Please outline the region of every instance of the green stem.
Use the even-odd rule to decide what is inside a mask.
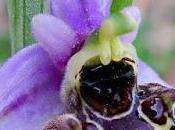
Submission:
[[[31,31],[31,20],[34,15],[38,13],[42,13],[48,11],[48,0],[8,0],[8,8],[10,25],[11,43],[11,48],[12,54],[13,54],[24,47],[33,43],[34,42]]]
[[[112,7],[111,8],[111,12],[116,12],[121,10],[125,7],[130,6],[133,4],[135,0],[113,0]]]

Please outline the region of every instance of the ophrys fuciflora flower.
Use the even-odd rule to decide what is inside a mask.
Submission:
[[[54,16],[48,15],[38,15],[33,20],[33,32],[39,44],[28,47],[24,49],[7,61],[0,69],[0,86],[2,91],[0,93],[0,129],[5,130],[31,130],[46,129],[57,129],[64,130],[75,129],[92,130],[96,129],[115,130],[137,130],[169,129],[173,124],[174,89],[170,88],[147,66],[141,61],[137,59],[136,51],[131,42],[135,39],[136,31],[125,35],[127,33],[134,30],[137,26],[140,20],[139,12],[136,7],[129,7],[118,13],[110,15],[111,0],[96,1],[82,0],[83,1],[75,0],[51,0],[51,11]],[[62,79],[61,91],[62,95],[59,98],[59,87]],[[71,58],[67,64],[67,60]]]
[[[113,14],[103,22],[96,36],[89,37],[85,46],[77,53],[72,57],[68,63],[64,81],[62,85],[62,95],[65,106],[65,118],[71,114],[72,118],[77,124],[76,129],[91,130],[128,130],[132,129],[143,130],[169,130],[173,124],[173,118],[171,113],[173,108],[174,97],[173,96],[174,90],[165,88],[161,84],[151,83],[144,86],[138,84],[137,80],[138,76],[138,60],[135,48],[131,43],[125,43],[120,40],[120,35],[133,31],[136,27],[136,21],[124,13],[121,12]],[[57,117],[46,126],[45,130],[54,129],[51,127],[58,125],[58,130],[61,125],[56,123],[65,119]]]

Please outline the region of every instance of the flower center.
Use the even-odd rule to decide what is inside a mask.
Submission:
[[[108,65],[104,65],[100,64],[91,66],[83,66],[81,71],[80,72],[80,93],[82,97],[88,105],[101,114],[101,115],[109,117],[119,114],[120,114],[129,110],[132,104],[133,100],[133,92],[136,81],[136,76],[135,76],[133,67],[123,60],[116,62],[115,61],[111,61]]]

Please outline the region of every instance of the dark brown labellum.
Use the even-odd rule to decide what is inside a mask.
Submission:
[[[136,81],[136,77],[134,73],[133,67],[127,63],[123,61],[116,62],[112,61],[111,63],[105,66],[101,64],[100,64],[93,66],[83,66],[81,71],[80,74],[80,82],[81,86],[80,87],[80,91],[81,95],[88,105],[100,113],[104,116],[108,116],[108,117],[128,111],[131,106],[133,100],[133,96],[132,94]]]
[[[82,123],[82,126],[83,130],[98,130],[98,129],[94,124],[90,123]]]
[[[175,130],[175,126],[172,126],[170,130]]]
[[[164,105],[161,99],[162,98],[155,97],[151,97],[153,98],[150,98],[144,101],[141,105],[143,113],[152,121],[157,124],[161,125],[166,124],[167,120],[167,118],[164,114],[164,113],[166,110]]]

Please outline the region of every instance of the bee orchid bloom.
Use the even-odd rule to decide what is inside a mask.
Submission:
[[[94,31],[99,29],[104,20],[110,15],[110,9],[112,2],[111,0],[95,0],[91,2],[88,0],[51,0],[51,15],[45,14],[40,14],[34,17],[32,23],[32,29],[34,36],[38,42],[38,43],[25,48],[20,51],[6,61],[0,69],[0,130],[37,130],[44,129],[46,122],[57,116],[62,114],[64,111],[64,103],[60,94],[60,88],[64,75],[68,60],[84,46],[89,36],[93,35]],[[126,113],[127,117],[115,122],[114,128],[110,127],[111,130],[116,129],[117,125],[119,130],[132,130],[137,128],[139,130],[153,130],[154,126],[146,117],[142,117],[142,120],[138,119],[135,114],[136,107],[134,106],[131,113]],[[138,61],[138,85],[145,85],[149,83],[158,83],[162,85],[169,86],[164,82],[163,82],[155,72],[141,61]],[[121,11],[125,14],[132,17],[136,22],[138,26],[140,22],[140,11],[135,7],[129,7]],[[137,33],[137,28],[136,31],[120,36],[121,41],[130,43],[134,40]],[[113,123],[108,121],[102,123],[109,124],[103,127],[108,127]],[[146,94],[139,97],[145,100]],[[64,115],[62,125],[65,129],[64,122]],[[153,119],[154,123],[159,121]],[[161,102],[157,101],[161,107]],[[144,102],[143,100],[142,106],[144,106]],[[169,96],[170,94],[164,93]],[[126,125],[127,121],[129,125]]]

